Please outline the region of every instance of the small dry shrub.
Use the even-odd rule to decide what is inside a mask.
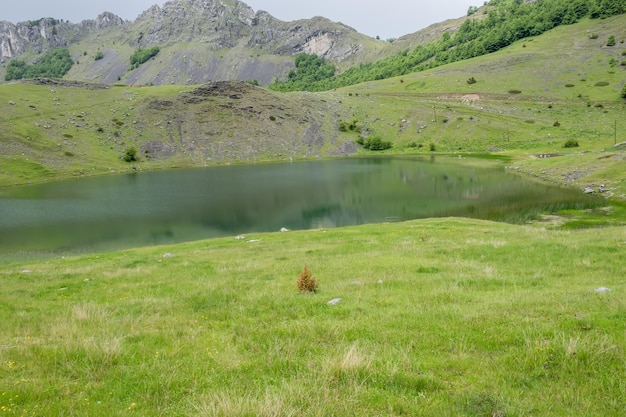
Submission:
[[[314,278],[312,273],[306,264],[304,270],[300,275],[297,282],[298,289],[302,292],[311,292],[315,293],[317,291],[318,281]]]

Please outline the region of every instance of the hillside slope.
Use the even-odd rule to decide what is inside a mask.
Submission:
[[[81,86],[20,83],[0,86],[0,184],[7,185],[62,177],[125,170],[341,155],[368,152],[356,143],[359,137],[378,136],[393,143],[392,152],[417,153],[494,153],[513,157],[512,168],[547,180],[598,191],[602,184],[608,195],[625,198],[626,174],[622,168],[625,159],[624,146],[614,146],[625,141],[626,106],[619,93],[626,82],[625,43],[607,47],[607,38],[626,39],[626,14],[603,20],[588,20],[515,43],[500,52],[415,74],[322,93],[275,93],[243,83],[213,83],[202,86],[121,87],[102,86],[98,91]],[[138,149],[139,162],[130,164],[121,160],[129,146]],[[563,148],[567,140],[575,140],[579,147]],[[355,125],[354,130],[339,129],[343,122]]]

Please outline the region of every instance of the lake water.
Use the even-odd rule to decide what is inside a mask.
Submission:
[[[505,172],[503,167],[479,168],[462,160],[447,158],[405,158],[365,157],[301,162],[185,169],[86,178],[0,190],[0,253],[31,252],[85,252],[188,241],[199,239],[289,229],[331,228],[340,226],[431,217],[460,216],[514,222],[522,221],[539,211],[592,204],[592,200],[578,191],[543,185]]]

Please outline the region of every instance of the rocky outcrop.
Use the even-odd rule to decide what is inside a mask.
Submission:
[[[125,24],[124,20],[114,14],[106,12],[94,20],[86,20],[78,24],[52,18],[44,18],[34,21],[21,22],[16,24],[4,21],[0,22],[0,58],[13,58],[28,52],[39,54],[60,47],[67,47],[78,42],[88,36],[93,35],[97,36],[100,31],[115,27],[119,27]]]
[[[35,21],[22,22],[17,24],[13,24],[9,22],[0,22],[0,53],[3,58],[12,58],[20,55],[30,50],[34,52],[39,53],[49,48],[53,48],[63,46],[67,46],[68,42],[62,34],[68,31],[69,25],[50,18],[46,18]]]
[[[214,0],[174,0],[166,3],[161,7],[153,6],[140,15],[133,24],[133,28],[140,31],[140,36],[137,42],[140,46],[165,45],[181,42],[200,41],[214,49],[235,47],[239,39],[247,36],[254,17],[254,11],[244,3],[234,0],[227,4]]]
[[[359,34],[353,28],[339,23],[335,23],[323,17],[316,17],[312,19],[289,22],[284,22],[274,18],[266,12],[258,12],[248,45],[265,49],[280,55],[291,55],[303,53],[315,54],[336,61],[341,61],[363,50],[363,42],[352,43],[353,35],[365,36]]]

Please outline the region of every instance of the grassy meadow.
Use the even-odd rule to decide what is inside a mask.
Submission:
[[[0,310],[5,319],[0,325],[0,411],[4,415],[35,416],[67,415],[114,416],[354,416],[404,415],[423,416],[621,416],[626,406],[626,335],[625,264],[619,260],[626,244],[626,230],[622,227],[568,231],[553,231],[540,224],[520,226],[451,218],[333,229],[251,235],[243,239],[229,238],[28,263],[8,263],[0,271],[4,289]],[[319,282],[318,293],[299,294],[295,281],[306,264]],[[595,292],[600,287],[610,288],[610,292]],[[327,302],[342,298],[335,306]]]

